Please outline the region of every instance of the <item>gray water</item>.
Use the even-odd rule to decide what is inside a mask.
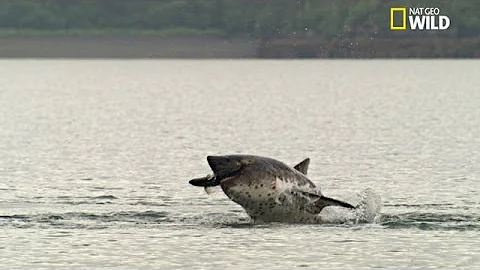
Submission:
[[[0,267],[67,269],[90,268],[236,268],[281,269],[303,267],[317,268],[422,267],[479,268],[480,262],[480,61],[298,61],[118,61],[84,60],[76,61],[0,60]],[[241,153],[269,156],[293,165],[306,157],[311,157],[309,176],[326,195],[347,200],[365,188],[373,188],[382,198],[381,214],[374,222],[313,225],[289,224],[253,224],[240,206],[227,199],[220,189],[209,196],[201,188],[190,186],[187,180],[209,174],[206,155]]]

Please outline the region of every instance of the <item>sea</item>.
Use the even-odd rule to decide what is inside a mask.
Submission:
[[[0,269],[368,269],[373,268],[408,269],[421,268],[480,269],[480,61],[473,60],[133,60],[11,59],[0,61]],[[328,196],[352,203],[366,188],[379,196],[381,205],[374,219],[366,222],[353,219],[313,224],[256,223],[218,188],[209,195],[201,188],[189,185],[188,180],[211,173],[206,156],[229,154],[248,154],[272,157],[292,166],[307,157],[311,159],[308,177]]]

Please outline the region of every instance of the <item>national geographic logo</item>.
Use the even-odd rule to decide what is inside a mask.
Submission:
[[[426,30],[432,31],[433,30],[445,30],[449,28],[450,24],[450,18],[445,15],[440,15],[440,9],[431,7],[427,8],[411,7],[391,7],[390,10],[390,30]],[[408,10],[408,16],[406,15]]]

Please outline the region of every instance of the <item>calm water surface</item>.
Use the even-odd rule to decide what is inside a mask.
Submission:
[[[233,268],[281,269],[300,267],[314,268],[425,267],[480,268],[480,61],[92,61],[21,61],[0,61],[0,267],[67,269],[92,268]],[[242,209],[219,191],[211,195],[186,183],[189,179],[209,173],[206,155],[244,153],[270,156],[293,165],[306,157],[311,157],[309,176],[328,195],[348,200],[365,188],[374,188],[382,198],[381,216],[374,223],[362,224],[355,223],[318,225],[252,224]]]

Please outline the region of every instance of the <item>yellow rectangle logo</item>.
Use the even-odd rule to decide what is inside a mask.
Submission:
[[[405,7],[394,7],[390,8],[390,29],[393,30],[406,30],[407,26],[407,8]],[[400,12],[402,13],[402,24],[400,25],[395,25],[394,21],[394,14]]]

